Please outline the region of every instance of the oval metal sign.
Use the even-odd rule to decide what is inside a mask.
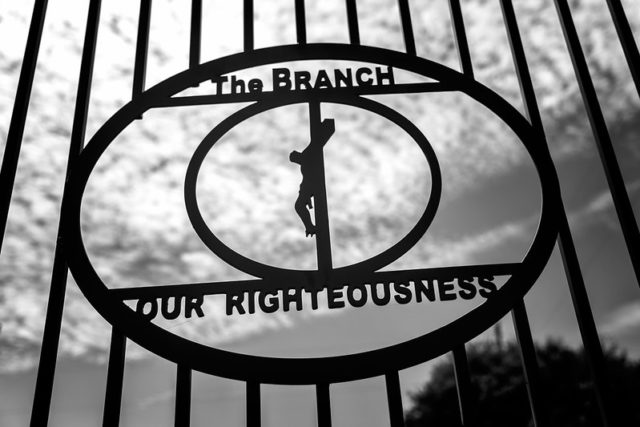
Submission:
[[[70,175],[68,196],[63,203],[63,227],[68,264],[82,292],[106,320],[132,340],[167,359],[207,373],[235,379],[280,384],[308,384],[346,381],[379,375],[412,366],[439,355],[483,332],[515,306],[538,278],[553,249],[557,232],[554,216],[559,206],[559,190],[554,168],[539,133],[512,106],[488,88],[458,72],[428,60],[378,48],[330,44],[268,48],[215,60],[165,80],[122,108],[102,126],[84,150]],[[213,128],[196,149],[185,172],[184,191],[185,207],[193,228],[204,244],[225,263],[254,277],[248,280],[109,289],[92,265],[83,241],[81,226],[82,199],[89,179],[103,153],[123,130],[150,109],[232,102],[251,103],[235,112]],[[458,91],[486,107],[511,129],[524,146],[537,170],[542,191],[542,205],[538,229],[530,249],[520,263],[490,264],[404,270],[383,270],[419,242],[436,216],[443,186],[438,159],[430,142],[412,122],[395,110],[366,95]],[[203,163],[215,144],[239,124],[274,109],[301,104],[309,107],[310,141],[304,150],[291,152],[288,160],[299,168],[301,180],[298,197],[290,202],[299,220],[299,232],[316,241],[318,269],[310,270],[283,268],[259,262],[237,252],[222,241],[203,217],[196,189]],[[424,178],[431,185],[428,200],[415,225],[386,250],[349,266],[334,267],[332,263],[323,154],[339,123],[323,115],[323,107],[331,103],[375,114],[397,125],[417,144],[428,165]],[[225,295],[227,315],[284,310],[317,310],[320,295],[330,308],[361,307],[372,301],[377,305],[415,302],[436,297],[435,282],[442,300],[452,295],[454,281],[462,299],[483,298],[482,303],[454,321],[414,339],[366,352],[328,357],[294,358],[263,357],[226,351],[191,341],[153,323],[154,317],[203,316],[203,299],[211,295]],[[273,66],[269,82],[256,78],[240,80],[234,73],[258,67],[306,60],[335,60],[377,64],[373,66],[319,71],[314,74]],[[210,79],[216,89],[212,95],[185,96],[177,94]],[[421,83],[396,83],[393,70],[401,70],[430,79]],[[496,287],[496,277],[507,277],[505,284]],[[376,288],[383,288],[383,297],[378,296]],[[174,309],[168,310],[170,300]]]

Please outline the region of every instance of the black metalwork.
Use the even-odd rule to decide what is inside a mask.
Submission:
[[[414,36],[408,0],[398,0],[399,5],[400,15],[402,24],[405,46],[406,53],[410,55],[416,55],[416,49]]]
[[[607,392],[604,357],[575,248],[568,222],[564,205],[561,199],[557,216],[560,229],[558,242],[564,265],[566,275],[586,355],[592,374],[595,389],[604,423],[609,426],[613,414],[607,401]],[[534,127],[538,129],[544,136],[544,128],[516,19],[511,0],[503,0],[502,5],[509,40],[519,81],[525,112]],[[529,368],[525,367],[525,375],[527,375],[529,396],[532,401],[532,409],[534,420],[545,419],[545,413],[538,408],[545,406],[540,392],[536,391],[537,387],[531,379],[538,376],[534,364],[535,360],[528,351],[528,357],[523,351],[523,361],[530,360]],[[531,346],[529,338],[530,334],[527,330],[516,326],[519,339],[527,347]],[[514,313],[514,317],[525,319],[526,312]],[[541,141],[548,147],[545,136]]]
[[[332,383],[384,375],[391,427],[404,426],[399,370],[452,351],[463,426],[474,425],[475,397],[464,345],[511,310],[520,349],[534,424],[542,427],[550,422],[539,383],[538,364],[523,297],[543,270],[557,238],[604,425],[618,425],[618,410],[610,400],[603,354],[549,151],[511,0],[500,0],[528,121],[497,94],[475,81],[460,0],[450,0],[450,11],[462,73],[416,56],[416,45],[408,0],[397,1],[406,53],[361,46],[356,0],[345,0],[350,45],[307,43],[305,0],[295,0],[296,45],[254,50],[254,1],[243,0],[244,52],[200,65],[202,17],[202,0],[192,0],[188,70],[147,89],[145,85],[152,0],[141,0],[131,101],[107,121],[83,150],[101,1],[90,0],[67,169],[40,363],[36,384],[31,421],[32,426],[47,426],[69,265],[84,295],[113,326],[107,377],[103,426],[119,425],[127,337],[176,364],[175,426],[189,426],[192,370],[246,381],[247,427],[261,426],[261,383],[315,385],[319,427],[331,426],[330,387]],[[80,206],[87,181],[100,156],[123,129],[150,109],[249,102],[212,130],[195,151],[185,177],[185,199],[187,211],[196,233],[213,252],[230,265],[255,277],[249,280],[108,289],[94,270],[85,250],[80,229]],[[507,282],[479,306],[448,325],[407,342],[363,353],[324,358],[293,359],[257,357],[223,351],[191,342],[151,323],[160,305],[173,298],[175,302],[184,301],[185,316],[200,315],[202,300],[207,295],[223,294],[239,298],[242,293],[306,292],[339,295],[367,283],[409,283],[426,278],[440,281],[471,275],[479,278],[508,277]],[[409,120],[387,106],[365,97],[374,94],[400,94],[457,91],[486,106],[519,137],[538,170],[543,198],[540,222],[533,244],[521,263],[465,266],[394,271],[379,271],[411,249],[427,230],[436,213],[442,189],[440,171],[436,155],[426,138]],[[301,167],[302,181],[299,199],[291,202],[303,222],[304,232],[316,239],[318,269],[314,270],[292,270],[261,264],[229,249],[202,220],[195,191],[199,169],[213,145],[237,124],[267,111],[295,103],[309,106],[309,145],[302,153],[292,152],[291,160]],[[388,119],[409,134],[423,152],[429,166],[430,198],[417,224],[397,244],[367,260],[340,268],[333,268],[326,197],[323,148],[340,124],[322,114],[323,104],[338,104],[365,110]],[[405,70],[430,79],[430,83],[399,83],[327,87],[310,87],[304,90],[262,90],[192,96],[179,96],[180,91],[234,72],[255,67],[304,60],[336,60],[375,64]],[[636,275],[640,279],[640,235],[567,1],[554,0]],[[0,175],[0,245],[4,234],[46,10],[47,0],[36,0]],[[606,0],[635,83],[640,95],[640,55],[620,0]],[[129,308],[124,301],[137,301],[136,309]],[[313,221],[307,209],[313,201]]]
[[[190,368],[183,364],[177,364],[176,381],[175,417],[175,427],[188,427],[190,424],[191,398],[191,386],[192,372]]]
[[[474,424],[473,417],[475,410],[473,398],[471,374],[469,369],[465,345],[466,344],[462,343],[454,347],[452,351],[454,369],[458,398],[461,422],[463,426],[470,426]],[[460,3],[456,0],[450,0],[450,10],[452,19],[452,23],[458,49],[458,55],[462,70],[467,75],[473,77],[473,66],[471,62],[470,54]]]
[[[359,26],[358,21],[356,0],[346,0],[347,17],[350,43],[354,45],[359,45],[360,43]]]
[[[82,161],[71,180],[74,198],[63,206],[69,249],[75,256],[70,262],[74,275],[84,293],[102,315],[115,325],[126,328],[128,337],[177,363],[190,363],[192,368],[213,374],[244,380],[251,379],[261,382],[292,384],[314,384],[320,380],[332,382],[350,380],[383,374],[390,368],[401,369],[448,351],[459,340],[472,338],[505,314],[533,283],[550,255],[556,235],[555,222],[551,213],[556,211],[559,196],[556,176],[552,173],[540,174],[543,196],[540,226],[530,250],[520,265],[505,264],[402,271],[376,271],[399,257],[417,242],[435,214],[440,185],[434,153],[417,129],[396,112],[373,101],[358,97],[358,88],[352,88],[352,98],[327,95],[322,90],[286,91],[277,97],[261,99],[227,118],[207,136],[194,155],[185,179],[185,196],[190,217],[198,234],[215,254],[231,265],[260,279],[233,283],[235,292],[254,290],[269,292],[285,289],[338,289],[335,284],[364,283],[370,280],[383,281],[415,280],[416,274],[429,274],[428,278],[447,277],[465,272],[472,275],[510,276],[506,283],[479,307],[443,328],[407,342],[382,349],[335,358],[283,359],[253,357],[225,352],[188,341],[150,323],[142,313],[151,296],[159,292],[175,292],[172,297],[186,296],[197,302],[204,294],[218,293],[232,283],[184,284],[171,287],[108,291],[91,265],[82,242],[79,211],[83,191],[95,163],[117,134],[143,112],[182,90],[210,77],[260,65],[307,59],[333,59],[385,63],[433,78],[451,90],[458,90],[486,105],[519,136],[539,172],[553,170],[549,154],[537,143],[539,135],[518,112],[487,88],[461,74],[433,62],[384,49],[328,44],[313,44],[300,51],[286,46],[257,50],[250,55],[240,54],[207,63],[169,79],[146,91],[141,97],[124,107],[102,127],[82,154]],[[318,272],[275,268],[248,259],[232,251],[219,241],[198,215],[194,191],[199,165],[211,146],[236,123],[278,106],[309,102],[313,98],[311,111],[317,111],[313,102],[345,104],[375,112],[392,121],[405,130],[420,146],[431,167],[432,195],[427,208],[415,227],[398,244],[366,261],[350,266],[333,269],[322,265]],[[140,299],[142,309],[136,313],[122,302],[124,291]],[[323,269],[331,272],[328,279],[323,281]]]
[[[35,2],[24,55],[12,114],[3,155],[2,165],[0,169],[0,252],[4,240],[10,205],[20,153],[33,82],[47,8],[48,0],[37,0]]]
[[[632,30],[620,0],[606,0],[617,32],[621,43],[626,60],[629,66],[634,83],[639,96],[640,96],[640,55]]]
[[[250,51],[254,49],[254,24],[253,20],[254,18],[254,13],[253,0],[244,0],[243,17],[244,39],[244,51]]]
[[[111,336],[110,353],[108,367],[103,420],[103,427],[119,426],[121,407],[123,382],[125,361],[126,347],[126,337],[121,333],[114,329]]]
[[[246,384],[246,423],[247,427],[260,427],[261,423],[261,408],[260,387],[260,383],[253,381],[248,381]]]
[[[469,427],[475,425],[475,398],[471,381],[471,374],[469,370],[469,366],[466,351],[464,344],[457,346],[452,350],[455,380],[457,388],[460,411],[461,423],[463,427]]]
[[[565,0],[554,0],[574,69],[588,115],[594,137],[603,165],[616,211],[620,222],[632,265],[634,269],[637,281],[640,287],[640,232],[618,163],[611,139],[587,64],[568,4]]]
[[[192,0],[191,16],[190,37],[189,64],[191,68],[195,67],[200,64],[201,42],[202,12],[202,0]]]
[[[138,28],[136,48],[132,92],[132,98],[134,99],[142,93],[145,89],[146,74],[149,38],[151,14],[152,0],[140,0],[140,8]]]
[[[402,398],[400,385],[398,371],[394,371],[386,374],[385,379],[389,414],[391,427],[404,427],[404,420],[402,404]]]
[[[513,309],[512,316],[520,351],[531,409],[533,422],[536,427],[548,425],[548,417],[543,395],[538,384],[539,371],[534,344],[524,301],[520,301]],[[533,125],[544,135],[544,131],[540,115],[537,107],[537,103],[524,52],[513,5],[511,0],[501,0],[502,11],[507,33],[516,70],[520,84],[521,94],[525,108],[525,113]],[[565,215],[561,199],[560,204],[561,215]]]
[[[318,422],[318,427],[331,427],[332,424],[331,417],[330,390],[329,383],[321,383],[316,385],[317,416]]]
[[[296,27],[297,43],[302,44],[307,44],[306,23],[305,0],[295,0],[295,7]]]
[[[52,276],[40,358],[34,396],[31,423],[31,427],[46,426],[48,422],[56,364],[57,355],[68,273],[67,261],[63,244],[63,238],[64,232],[59,225],[57,242],[54,255]],[[101,0],[92,0],[89,4],[87,23],[82,56],[76,101],[67,166],[67,178],[63,192],[63,204],[68,195],[68,179],[77,162],[84,145],[88,109],[89,103],[101,4]],[[61,213],[60,224],[64,221]]]
[[[456,42],[459,54],[460,63],[462,72],[471,77],[474,76],[473,68],[470,51],[467,38],[463,15],[460,3],[460,0],[449,0],[450,9],[453,28]]]
[[[516,332],[516,336],[520,349],[520,354],[522,362],[532,416],[533,423],[535,427],[548,425],[548,407],[539,383],[539,368],[533,339],[529,325],[528,317],[524,301],[522,301],[512,309],[512,317]]]
[[[320,113],[320,101],[348,105],[374,112],[394,122],[411,135],[422,150],[430,166],[432,188],[431,197],[420,219],[409,233],[396,244],[379,255],[351,266],[333,269],[331,263],[331,252],[326,201],[326,190],[324,186],[324,169],[321,149],[315,160],[316,165],[314,184],[318,255],[318,264],[321,269],[331,270],[331,277],[325,278],[336,282],[356,280],[391,263],[407,252],[424,234],[434,217],[439,202],[441,190],[441,178],[435,153],[428,142],[415,126],[391,109],[371,100],[360,98],[324,97],[318,92],[315,96],[318,101],[309,102],[311,140],[313,141],[321,122]],[[272,97],[267,101],[257,102],[233,114],[211,131],[196,150],[190,162],[185,180],[185,197],[187,212],[195,230],[204,243],[218,256],[230,265],[253,276],[260,277],[264,280],[263,289],[270,291],[282,288],[284,282],[298,282],[300,287],[317,286],[310,282],[317,280],[312,271],[300,271],[269,266],[249,259],[228,248],[210,229],[201,215],[196,196],[196,182],[202,163],[211,149],[218,140],[239,123],[268,110],[295,103],[305,102],[308,95],[292,93]],[[217,292],[221,287],[212,287],[211,292]]]

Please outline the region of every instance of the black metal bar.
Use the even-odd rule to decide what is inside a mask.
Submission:
[[[189,427],[190,423],[191,405],[191,387],[192,373],[191,369],[187,366],[180,364],[177,367],[176,388],[175,411],[175,427]]]
[[[243,18],[244,38],[244,51],[250,51],[254,49],[254,13],[253,0],[244,0]]]
[[[473,67],[466,32],[460,1],[461,0],[449,0],[452,23],[459,55],[462,72],[472,78],[474,75]]]
[[[306,19],[305,4],[305,0],[295,0],[295,10],[296,26],[297,44],[307,44],[306,27]]]
[[[140,0],[140,9],[135,56],[132,96],[133,100],[144,91],[145,87],[146,74],[150,25],[152,0]]]
[[[527,313],[524,301],[520,301],[512,310],[512,316],[520,351],[520,353],[533,421],[535,427],[541,427],[549,424],[547,406],[540,385],[540,373],[536,355],[535,347],[530,327]]]
[[[390,421],[390,427],[404,427],[404,416],[403,412],[401,391],[400,386],[398,371],[393,371],[385,375],[387,396]]]
[[[618,217],[620,222],[627,247],[637,280],[640,286],[640,233],[626,189],[624,179],[621,172],[607,127],[588,68],[587,64],[573,20],[569,7],[566,0],[554,0],[574,69],[582,95],[598,150],[601,158]]]
[[[190,47],[189,64],[190,68],[194,68],[200,64],[201,44],[202,11],[202,0],[192,0],[190,35]]]
[[[512,316],[517,336],[533,421],[535,427],[541,427],[549,424],[547,406],[539,384],[540,374],[532,335],[524,301],[520,301],[512,310]],[[500,0],[501,6],[514,63],[520,86],[525,112],[534,128],[538,129],[544,135],[544,129],[525,55],[512,0]],[[562,207],[561,215],[565,215],[564,207]]]
[[[461,344],[452,350],[454,371],[458,396],[461,421],[461,425],[465,427],[469,427],[475,424],[474,419],[475,405],[475,401],[472,387],[471,378],[465,345]]]
[[[595,322],[593,316],[576,252],[566,215],[559,215],[560,229],[559,247],[565,267],[569,287],[588,363],[591,371],[594,388],[600,409],[601,417],[605,427],[618,425],[614,421],[615,413],[613,409],[613,403],[610,398],[609,387],[607,380],[605,361]]]
[[[250,381],[246,383],[246,423],[247,427],[260,427],[261,423],[261,408],[260,383],[257,382]]]
[[[322,150],[315,160],[314,171],[314,180],[315,182],[313,196],[315,222],[316,230],[317,264],[323,283],[328,277],[333,268],[332,261],[332,256],[327,199],[324,162],[324,155]],[[309,104],[310,134],[311,141],[315,140],[322,121],[320,102],[312,101]]]
[[[607,0],[607,2],[616,30],[622,46],[624,54],[631,72],[632,77],[637,91],[640,97],[640,54],[630,25],[620,0]]]
[[[399,8],[402,26],[405,45],[405,50],[407,54],[416,56],[416,49],[414,35],[411,18],[409,5],[407,0],[399,0]]]
[[[466,351],[464,343],[452,350],[454,369],[459,402],[460,419],[463,426],[472,426],[474,422],[475,405]],[[471,59],[470,52],[461,7],[459,0],[449,0],[451,18],[455,36],[462,72],[470,77],[474,77],[473,65]]]
[[[121,407],[125,361],[126,343],[126,336],[113,328],[111,338],[110,353],[108,365],[107,380],[105,394],[105,402],[103,414],[103,427],[115,427],[119,426]]]
[[[594,387],[600,407],[603,420],[605,425],[612,425],[610,422],[612,415],[610,404],[607,400],[607,386],[605,372],[604,357],[587,294],[585,285],[562,200],[560,200],[560,212],[558,212],[559,230],[559,237],[558,241],[569,286],[582,340],[594,383]],[[544,128],[524,49],[511,0],[501,0],[502,8],[517,75],[519,80],[525,111],[534,128],[538,130],[543,138],[542,142],[548,149],[548,144],[544,135]],[[538,410],[538,418],[546,415]],[[535,368],[531,364],[528,368]],[[532,412],[537,410],[532,407]]]
[[[349,31],[350,43],[356,45],[360,45],[359,25],[357,11],[357,5],[356,0],[346,0],[347,18]]]
[[[39,51],[47,8],[48,0],[36,0],[34,6],[24,54],[22,67],[20,73],[12,115],[8,131],[4,154],[0,171],[0,252],[2,247],[16,174],[20,153],[34,77]]]
[[[54,256],[51,283],[43,336],[40,359],[37,376],[31,418],[31,427],[46,426],[48,421],[55,371],[68,271],[63,248],[63,236],[59,224],[57,236],[57,242]],[[101,4],[101,0],[91,0],[89,4],[87,23],[80,68],[78,88],[69,151],[66,176],[68,178],[78,156],[83,149],[89,103]],[[67,188],[66,183],[63,192],[62,204],[65,203]]]
[[[512,2],[512,0],[500,0],[508,38],[510,45],[516,73],[518,77],[525,113],[534,128],[539,130],[544,133],[543,123],[537,102],[537,98],[534,90],[532,81],[515,13]]]
[[[336,96],[334,95],[355,96],[381,94],[441,92],[452,91],[456,89],[438,82],[426,82],[424,83],[414,83],[387,85],[381,85],[361,86],[348,88],[346,87],[327,89],[305,89],[305,93],[309,94],[310,98],[321,95]],[[282,97],[282,93],[277,91],[265,91],[257,95],[253,93],[227,93],[211,95],[183,96],[176,96],[159,100],[153,106],[153,108],[165,107],[199,105],[208,105],[230,103],[252,102],[257,100],[266,101],[272,98]]]
[[[324,383],[322,384],[317,384],[316,387],[317,412],[318,422],[318,427],[331,427],[332,423],[331,416],[330,393],[329,384]]]

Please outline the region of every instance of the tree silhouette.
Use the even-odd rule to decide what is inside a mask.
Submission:
[[[503,346],[492,342],[468,347],[468,356],[472,379],[472,393],[475,398],[473,417],[474,425],[478,427],[518,427],[533,426],[518,347],[514,342]],[[540,368],[540,384],[550,426],[581,427],[601,426],[597,403],[584,353],[570,348],[558,342],[551,341],[538,348],[537,352]],[[411,396],[413,406],[406,413],[406,427],[429,426],[461,426],[453,367],[449,361],[436,365],[431,380],[420,390]],[[611,401],[615,403],[627,425],[640,425],[640,410],[633,397],[640,395],[640,362],[629,360],[626,355],[611,348],[604,351],[611,388]]]

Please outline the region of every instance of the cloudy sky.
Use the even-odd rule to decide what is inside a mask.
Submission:
[[[241,105],[153,110],[127,128],[105,153],[89,182],[82,219],[88,250],[105,283],[113,287],[223,280],[245,277],[215,258],[193,232],[182,203],[183,176],[194,149],[217,123]],[[44,316],[86,13],[85,5],[71,9],[54,0],[49,8],[5,243],[0,258],[0,425],[23,426],[28,418]],[[371,97],[397,110],[417,125],[433,146],[443,172],[443,197],[433,225],[415,248],[392,266],[397,268],[519,261],[528,250],[539,215],[539,186],[532,163],[518,141],[493,114],[458,93]],[[516,1],[551,148],[602,341],[640,357],[640,292],[626,255],[625,247],[551,1]],[[300,170],[287,160],[289,151],[304,149],[308,141],[306,108],[292,105],[254,117],[227,135],[206,159],[198,191],[206,218],[229,246],[260,261],[291,268],[315,268],[315,248],[292,209],[300,181]],[[344,265],[370,257],[397,241],[415,222],[428,197],[430,182],[424,178],[426,163],[408,136],[381,118],[354,108],[326,105],[322,116],[336,119],[336,134],[326,148],[327,182],[335,264]],[[250,354],[301,356],[338,354],[380,347],[415,337],[451,320],[470,307],[464,304],[411,306],[226,317],[219,301],[206,302],[207,317],[165,325],[171,332],[211,345]],[[69,280],[51,425],[97,425],[100,418],[110,329]],[[576,1],[574,12],[633,203],[639,209],[638,134],[639,103],[603,0]],[[104,1],[86,141],[130,98],[137,12],[128,1]],[[463,5],[477,78],[517,106],[521,106],[498,1],[468,0]],[[172,425],[174,366],[131,343],[125,379],[123,425]],[[557,338],[578,347],[580,340],[560,257],[555,250],[546,269],[526,298],[535,339]],[[157,1],[153,7],[147,88],[187,67],[189,9],[180,1]],[[5,142],[32,3],[27,1],[0,5],[0,39],[5,40],[0,55],[0,134]],[[384,383],[380,378],[332,387],[335,425],[385,425]],[[457,69],[458,65],[445,1],[411,2],[418,54]],[[214,413],[222,426],[243,422],[243,384],[197,374],[194,379],[193,425],[205,425]],[[204,1],[202,62],[241,51],[241,2]],[[362,44],[403,50],[397,4],[390,0],[358,1]],[[315,424],[312,388],[265,387],[264,425]],[[293,1],[256,1],[256,48],[295,42]],[[309,42],[348,42],[343,1],[307,2]],[[429,363],[401,372],[402,388],[407,394],[428,379]],[[342,63],[295,64],[302,69],[354,65]],[[501,322],[507,339],[514,337],[510,317]],[[492,339],[491,331],[478,339]],[[416,76],[397,74],[408,81]]]

